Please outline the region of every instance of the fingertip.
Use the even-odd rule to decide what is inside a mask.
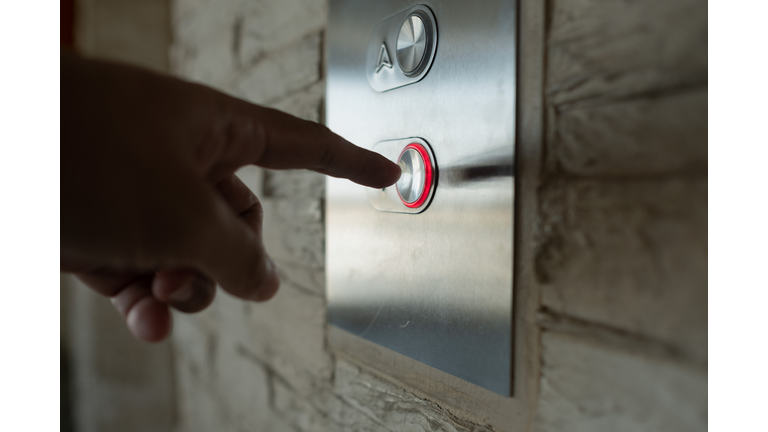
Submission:
[[[280,285],[280,273],[278,267],[271,258],[267,257],[266,261],[267,269],[267,275],[259,288],[255,294],[255,301],[260,302],[267,301],[276,295]]]
[[[396,163],[390,160],[379,154],[377,154],[381,163],[379,164],[378,169],[381,174],[380,177],[382,182],[386,183],[383,187],[390,186],[398,181],[402,174],[402,168]]]
[[[374,163],[369,163],[366,170],[360,174],[357,178],[350,179],[356,183],[373,188],[382,188],[390,186],[396,183],[400,178],[402,174],[402,168],[397,164],[377,153],[373,153]]]
[[[389,166],[387,175],[389,176],[387,179],[387,186],[391,186],[397,182],[403,174],[402,167],[396,163],[387,160]]]
[[[167,338],[171,330],[172,320],[169,309],[165,304],[161,303],[152,297],[148,296],[143,298],[136,303],[129,311],[126,318],[126,322],[129,330],[137,339],[151,343],[159,342]]]

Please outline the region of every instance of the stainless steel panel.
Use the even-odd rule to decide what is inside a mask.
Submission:
[[[515,87],[516,5],[514,1],[457,1],[423,2],[434,15],[440,38],[429,72],[420,82],[379,93],[369,85],[366,70],[375,66],[377,55],[370,56],[369,40],[381,22],[415,6],[415,2],[389,1],[332,0],[329,19],[326,118],[329,127],[352,142],[372,150],[377,143],[405,137],[421,137],[429,144],[436,159],[439,179],[428,207],[418,215],[376,210],[369,199],[370,190],[341,179],[327,179],[327,286],[329,322],[335,326],[458,377],[504,395],[510,395],[512,335],[513,171],[515,124]]]
[[[372,88],[377,91],[382,92],[418,82],[426,76],[429,71],[435,55],[438,41],[438,31],[434,16],[430,8],[422,4],[409,8],[380,21],[370,33],[365,64],[366,75]]]

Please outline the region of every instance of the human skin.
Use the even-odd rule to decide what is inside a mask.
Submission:
[[[110,297],[134,336],[149,343],[165,339],[171,332],[170,306],[185,313],[201,311],[213,301],[217,283],[227,292],[244,300],[265,301],[274,296],[280,284],[279,271],[266,252],[262,240],[262,208],[258,199],[234,174],[238,168],[251,164],[271,169],[308,169],[378,189],[395,183],[401,174],[399,167],[378,154],[356,147],[320,124],[305,121],[273,109],[257,106],[202,86],[129,66],[86,59],[67,51],[61,51],[61,174],[60,253],[61,271],[73,273],[97,293]]]

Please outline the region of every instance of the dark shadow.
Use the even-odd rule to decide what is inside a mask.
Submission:
[[[60,432],[75,432],[73,414],[72,391],[71,371],[68,357],[63,349],[61,349],[60,354]]]

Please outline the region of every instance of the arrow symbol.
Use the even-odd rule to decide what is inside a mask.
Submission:
[[[385,43],[382,43],[378,57],[375,72],[378,73],[383,67],[392,68],[393,66]]]

